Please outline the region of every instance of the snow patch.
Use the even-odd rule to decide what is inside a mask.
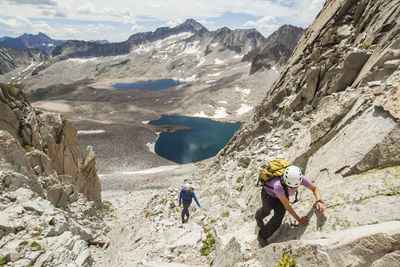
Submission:
[[[147,124],[151,121],[142,121],[143,124]]]
[[[227,104],[227,101],[223,100],[221,101],[217,102],[219,103],[224,104]]]
[[[211,77],[222,75],[221,74],[221,72],[217,72],[219,73],[209,74],[206,76]]]
[[[236,111],[238,115],[241,115],[250,111],[254,108],[253,107],[246,104],[242,104],[240,108]]]
[[[217,43],[213,43],[209,45],[212,47],[215,47],[219,44]]]
[[[196,80],[196,74],[192,75],[192,76],[181,79],[179,79],[180,81],[187,82],[192,82]]]
[[[151,174],[168,171],[173,170],[180,167],[178,166],[180,165],[170,165],[166,166],[162,166],[154,168],[147,169],[145,170],[129,172],[122,172],[120,173],[130,175],[135,174]]]
[[[73,62],[75,62],[81,64],[89,62],[94,62],[99,59],[97,57],[93,57],[91,58],[71,58],[66,61]]]
[[[127,53],[126,55],[122,55],[114,56],[113,59],[121,59],[125,58],[129,56]]]
[[[203,57],[203,58],[200,59],[200,62],[195,66],[197,67],[201,66],[206,60],[207,59]]]
[[[142,44],[140,45],[139,45],[137,49],[133,50],[133,52],[139,54],[143,53],[148,52],[152,49],[150,48],[152,47],[148,46],[147,47]]]
[[[155,153],[155,143],[146,143],[146,145],[149,149],[150,152]]]
[[[235,59],[242,59],[244,55],[236,55],[232,57]]]
[[[193,117],[197,117],[208,118],[210,117],[208,116],[203,112],[205,111],[200,111],[200,112],[193,115]]]
[[[25,69],[21,72],[24,72],[28,70],[34,66],[35,65],[33,61],[32,61],[30,65]]]
[[[219,65],[224,63],[226,60],[220,60],[216,58],[215,60],[215,64]]]
[[[96,134],[105,133],[105,130],[78,130],[77,133],[79,135],[85,135]]]
[[[196,45],[200,42],[198,41],[194,41],[196,42],[187,43],[185,47],[185,50],[181,52],[184,54],[201,54],[202,52],[200,51],[198,46]]]
[[[243,99],[251,93],[251,89],[246,89],[238,87],[235,87],[235,91],[239,92],[242,96],[242,100]]]
[[[224,118],[228,116],[228,114],[226,112],[226,108],[224,107],[220,107],[216,109],[215,114],[213,117],[214,118]]]
[[[161,41],[175,39],[185,39],[190,37],[194,35],[193,33],[189,32],[184,32],[174,35],[172,35],[162,40],[159,41]]]

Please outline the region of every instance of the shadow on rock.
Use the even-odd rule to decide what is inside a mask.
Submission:
[[[270,243],[287,242],[285,241],[300,239],[303,235],[309,225],[303,225],[288,223],[283,223],[278,229],[269,239],[268,242]],[[315,213],[317,219],[316,226],[316,231],[321,231],[326,221],[326,216],[322,213],[318,211],[315,203],[307,214],[307,218],[310,220]]]

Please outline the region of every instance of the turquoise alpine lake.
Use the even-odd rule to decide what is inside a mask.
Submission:
[[[199,161],[216,155],[220,149],[224,147],[241,125],[238,123],[225,123],[203,118],[179,116],[163,116],[158,120],[152,121],[148,124],[155,125],[176,125],[189,127],[191,129],[164,133],[160,134],[155,145],[155,152],[160,156],[177,163],[182,164]]]
[[[115,89],[120,90],[132,90],[136,89],[141,90],[148,90],[157,91],[162,90],[179,85],[186,83],[177,80],[171,79],[160,79],[162,80],[145,81],[141,82],[129,83],[116,83],[112,85]]]

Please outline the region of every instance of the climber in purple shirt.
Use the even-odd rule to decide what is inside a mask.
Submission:
[[[183,188],[181,189],[179,199],[179,206],[181,206],[182,201],[183,203],[183,207],[181,215],[182,219],[182,223],[184,223],[188,221],[189,217],[189,208],[192,202],[193,197],[195,201],[200,208],[200,204],[197,199],[193,189],[189,184],[185,184]],[[186,214],[186,219],[184,218],[185,216]]]
[[[283,176],[274,178],[266,182],[261,192],[262,203],[262,207],[257,210],[255,216],[258,227],[260,228],[257,239],[262,247],[268,245],[267,239],[279,228],[287,210],[301,225],[308,225],[309,221],[306,216],[300,217],[293,209],[289,202],[289,197],[296,193],[299,186],[301,185],[306,187],[312,191],[316,200],[316,207],[321,213],[325,212],[326,208],[324,203],[321,199],[321,195],[318,187],[302,174],[300,169],[296,165],[287,167]],[[263,219],[270,214],[271,210],[274,210],[274,215],[265,225]]]

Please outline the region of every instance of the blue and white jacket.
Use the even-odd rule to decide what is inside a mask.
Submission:
[[[180,192],[179,201],[179,203],[180,205],[183,198],[183,201],[190,201],[193,197],[194,199],[199,207],[200,207],[200,205],[197,199],[193,189],[189,191],[187,191],[182,188]]]

